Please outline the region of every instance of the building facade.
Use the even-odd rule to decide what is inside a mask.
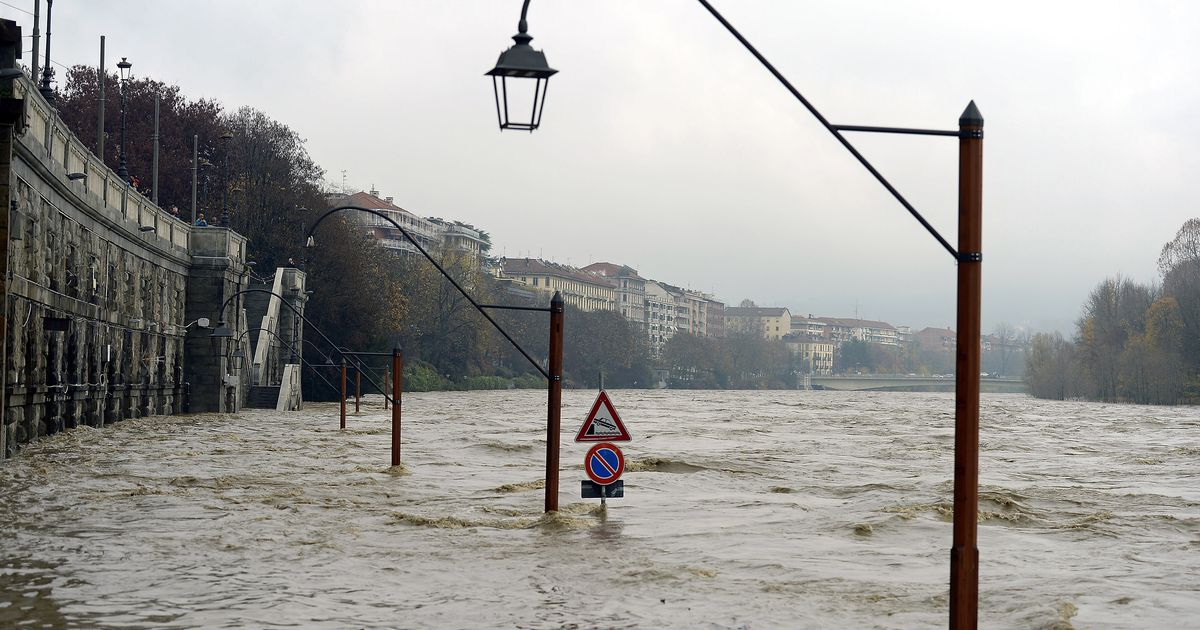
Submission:
[[[793,334],[783,337],[784,343],[800,363],[799,368],[803,373],[814,375],[830,375],[833,371],[835,349],[836,345],[832,341],[807,338],[799,335]]]
[[[423,218],[396,205],[392,197],[380,198],[376,189],[369,192],[358,192],[348,196],[336,197],[330,201],[338,205],[353,205],[377,211],[396,222],[427,251],[441,249],[465,252],[477,257],[491,244],[479,230],[454,222],[449,222],[439,218]],[[409,253],[417,253],[416,247],[394,226],[382,217],[366,213],[355,213],[352,219],[366,226],[369,232],[384,248]]]
[[[606,262],[597,262],[583,267],[582,271],[593,273],[613,281],[615,286],[616,294],[617,310],[628,320],[636,323],[640,326],[646,326],[646,280],[638,275],[637,270],[625,265],[618,265]]]
[[[652,354],[656,357],[660,357],[664,346],[677,331],[675,302],[674,297],[662,284],[652,280],[648,280],[645,285],[645,300],[646,328]]]
[[[613,279],[572,267],[539,259],[524,258],[506,259],[500,261],[499,269],[500,277],[544,295],[547,300],[556,292],[560,292],[566,303],[585,311],[617,310],[617,285]]]
[[[791,333],[792,317],[789,310],[785,307],[725,307],[723,314],[726,334],[741,333],[757,333],[770,340],[779,340]]]
[[[848,318],[814,317],[810,314],[806,317],[797,316],[792,318],[790,325],[792,333],[811,339],[827,339],[839,344],[851,341],[859,341],[895,347],[901,345],[901,333],[897,328],[885,322]]]

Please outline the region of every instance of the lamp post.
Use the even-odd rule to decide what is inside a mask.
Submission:
[[[51,28],[52,6],[53,0],[47,0],[46,44],[45,57],[45,62],[42,69],[42,77],[39,92],[51,106],[55,105],[55,95],[51,84],[53,73],[51,66],[50,52],[51,40]],[[34,48],[36,57],[36,45]]]
[[[131,76],[131,70],[132,64],[123,56],[121,61],[116,64],[119,70],[121,99],[121,119],[120,142],[120,150],[118,176],[128,184],[131,180],[127,169],[126,136],[127,84]]]
[[[221,135],[224,145],[224,157],[222,171],[222,213],[219,219],[218,226],[228,228],[230,225],[230,221],[228,205],[228,169],[230,141],[233,137],[232,133],[227,131]]]
[[[954,629],[964,630],[977,627],[978,579],[977,520],[978,498],[979,403],[982,230],[982,159],[983,117],[972,100],[960,116],[958,130],[937,130],[832,124],[743,36],[706,0],[698,0],[876,179],[953,257],[957,265],[957,320],[953,535],[950,563],[949,626]],[[958,247],[952,246],[842,134],[847,131],[956,137],[959,141],[959,180]],[[516,45],[501,55],[500,62],[488,75],[506,77],[532,78],[545,81],[554,71],[539,70],[538,61],[545,65],[544,53],[527,49],[526,18],[529,0],[524,0]],[[501,129],[537,129],[546,95],[542,86],[541,102],[535,105],[533,121],[527,126],[508,124],[501,117]],[[509,112],[508,92],[494,89],[498,112]]]

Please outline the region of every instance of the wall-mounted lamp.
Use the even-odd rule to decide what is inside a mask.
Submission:
[[[221,340],[225,339],[229,339],[233,337],[233,333],[226,324],[225,320],[221,320],[211,334],[209,335],[212,349],[214,354],[219,351]]]
[[[184,330],[194,325],[206,329],[210,327],[210,319],[202,317],[198,319],[183,326]]]
[[[87,173],[79,172],[74,172],[67,175],[68,180],[75,181],[81,180],[87,178]]]
[[[240,348],[233,352],[230,358],[232,359],[231,368],[235,371],[240,370],[243,366],[246,357]]]
[[[217,338],[232,338],[233,336],[232,332],[227,326],[225,321],[222,320],[218,322],[217,328],[210,334],[210,337]]]
[[[144,225],[139,227],[139,231],[142,232],[153,232],[157,229],[153,226]]]

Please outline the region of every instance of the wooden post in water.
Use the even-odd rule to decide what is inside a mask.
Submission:
[[[550,320],[548,398],[547,427],[545,501],[545,512],[558,511],[559,466],[559,456],[561,424],[561,395],[562,385],[564,301],[561,293],[556,291],[550,303],[551,314]]]
[[[361,379],[362,373],[360,367],[355,367],[355,374],[355,414],[360,414],[361,384]]]
[[[345,358],[343,356],[341,367],[341,385],[340,408],[340,429],[346,429],[347,395],[347,366]]]
[[[972,100],[960,117],[959,186],[959,230],[958,253],[955,434],[953,533],[950,572],[950,628],[954,630],[972,630],[977,627],[979,558],[977,544],[979,446],[982,220],[982,159],[983,117]]]
[[[403,357],[401,348],[395,347],[392,354],[391,376],[392,380],[392,432],[391,455],[391,466],[398,466],[401,462],[401,420],[402,406],[401,402],[402,394]]]

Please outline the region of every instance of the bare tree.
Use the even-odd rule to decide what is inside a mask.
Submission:
[[[1191,261],[1200,261],[1200,218],[1193,218],[1188,220],[1182,225],[1174,239],[1163,246],[1158,261],[1160,273],[1165,277],[1172,270],[1184,263]]]
[[[1014,327],[1007,323],[1001,322],[995,326],[993,334],[999,347],[995,349],[1000,357],[1000,376],[1008,376],[1008,362],[1013,350],[1013,344],[1016,334]]]

